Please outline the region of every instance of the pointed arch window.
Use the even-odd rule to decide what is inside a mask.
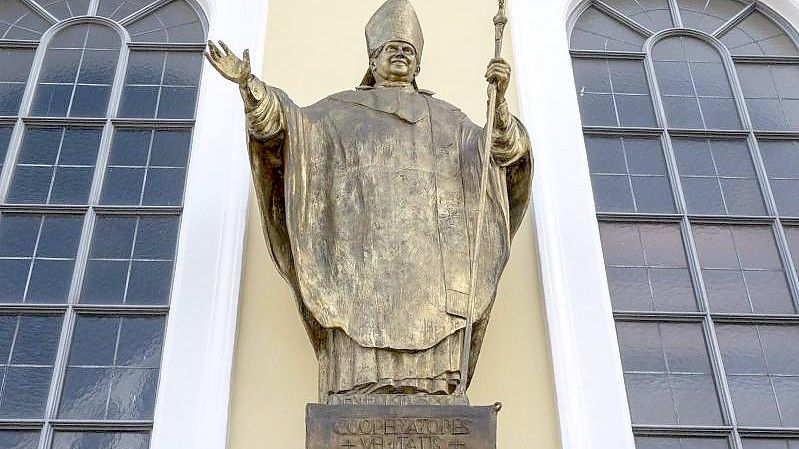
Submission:
[[[5,0],[0,3],[0,448],[53,449],[85,448],[147,449],[152,428],[185,183],[199,84],[206,25],[198,8],[186,0]]]
[[[799,281],[796,262],[799,244],[799,67],[796,31],[760,2],[729,0],[598,0],[586,2],[575,14],[570,43],[589,166],[637,448],[787,448],[799,445],[799,365],[791,361],[799,359]]]

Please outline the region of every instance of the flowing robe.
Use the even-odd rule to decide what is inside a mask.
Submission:
[[[251,77],[248,87],[256,100],[247,109],[251,164],[267,239],[279,271],[291,285],[320,364],[320,396],[336,393],[452,393],[460,378],[461,346],[468,308],[472,254],[477,220],[483,131],[454,106],[411,88],[363,88],[334,94],[309,107],[299,108],[282,92]],[[498,114],[508,118],[496,128],[480,257],[475,266],[477,274],[470,373],[474,369],[500,275],[508,259],[510,242],[528,203],[532,165],[527,135],[522,125],[509,114]]]

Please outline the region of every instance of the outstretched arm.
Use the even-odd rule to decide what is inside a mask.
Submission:
[[[491,83],[495,83],[497,87],[497,99],[495,120],[492,132],[492,154],[494,162],[500,166],[509,166],[520,160],[530,152],[530,144],[528,135],[524,127],[518,119],[510,114],[505,96],[509,84],[511,69],[509,64],[504,59],[493,59],[489,64],[486,75],[487,80]]]
[[[211,64],[222,76],[238,85],[245,107],[248,132],[254,139],[270,142],[282,140],[285,127],[285,121],[276,92],[251,73],[249,50],[244,50],[243,58],[239,59],[227,46],[224,42],[220,41],[218,46],[209,40],[205,56]]]

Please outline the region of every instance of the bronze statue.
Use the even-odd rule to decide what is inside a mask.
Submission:
[[[521,221],[529,200],[532,163],[529,138],[521,122],[510,114],[504,97],[510,77],[510,66],[499,57],[490,61],[486,75],[496,94],[490,154],[484,186],[481,182],[485,130],[471,122],[460,110],[416,86],[424,43],[419,20],[408,0],[387,0],[366,24],[369,67],[358,89],[335,93],[310,106],[298,108],[285,93],[251,75],[248,51],[240,60],[220,41],[221,49],[210,41],[206,57],[223,76],[238,84],[245,104],[251,165],[266,236],[278,270],[291,285],[319,362],[320,399],[343,394],[417,394],[448,395],[463,393],[475,366],[501,274],[508,259],[510,242]],[[482,215],[481,237],[475,245],[478,217]],[[466,334],[470,306],[473,311],[473,329]],[[468,372],[462,374],[461,357],[468,361]],[[479,213],[481,196],[485,195],[485,212]]]

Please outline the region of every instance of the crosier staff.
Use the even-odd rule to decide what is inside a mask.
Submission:
[[[484,224],[484,219],[487,197],[488,174],[490,169],[491,153],[493,146],[493,132],[495,123],[498,92],[497,79],[489,80],[487,118],[483,137],[484,141],[482,158],[481,162],[480,197],[476,230],[471,262],[469,300],[466,327],[464,331],[460,370],[462,374],[462,379],[458,386],[456,394],[464,395],[471,375],[469,371],[469,364],[471,348],[472,330],[474,322],[474,306],[475,302],[477,277],[476,273]],[[504,30],[507,21],[506,10],[506,0],[498,0],[498,11],[493,20],[495,31],[494,60],[501,59],[501,54]]]

